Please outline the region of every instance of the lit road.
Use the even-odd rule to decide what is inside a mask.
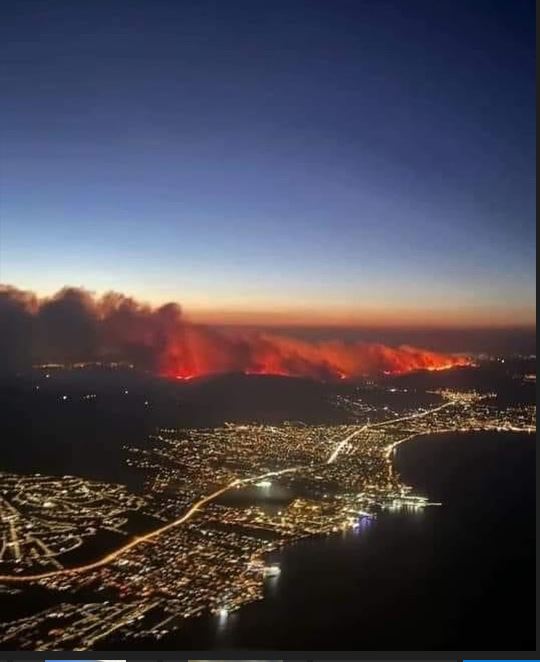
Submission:
[[[451,405],[456,404],[451,400],[450,400],[435,408],[431,409],[415,414],[407,416],[380,422],[380,423],[371,424],[370,427],[381,427],[385,425],[389,425],[394,423],[401,422],[418,418],[433,414]]]
[[[350,434],[338,443],[328,459],[326,463],[331,464],[333,463],[351,440],[369,428],[383,427],[389,425],[430,415],[447,407],[455,403],[448,401],[435,408],[408,416],[384,421],[378,423],[366,424],[361,427],[356,429]]]
[[[297,466],[274,471],[243,479],[235,479],[223,487],[199,499],[179,518],[147,534],[136,537],[126,544],[96,561],[91,563],[70,568],[64,568],[37,574],[17,576],[13,575],[0,575],[0,582],[9,583],[27,583],[57,577],[66,577],[99,569],[113,562],[126,553],[140,545],[151,541],[163,534],[176,528],[192,518],[202,507],[233,488],[268,478],[296,472],[306,468],[305,466]],[[433,409],[409,416],[371,424],[366,424],[356,429],[345,438],[339,442],[325,464],[331,464],[336,460],[340,453],[352,439],[367,429],[373,427],[380,427],[433,414],[454,403],[450,400]]]
[[[147,534],[135,538],[128,543],[95,562],[66,569],[55,570],[37,574],[21,576],[9,575],[0,575],[0,582],[13,582],[17,583],[32,582],[59,576],[69,576],[98,569],[111,563],[127,552],[140,545],[151,541],[155,538],[181,525],[190,519],[206,504],[233,488],[256,481],[298,471],[305,467],[299,466],[281,470],[269,472],[253,477],[242,479],[236,479],[223,487],[195,502],[183,516]]]
[[[341,452],[347,445],[351,440],[369,427],[371,427],[367,424],[359,428],[354,431],[344,439],[337,444],[334,450],[331,454],[326,463],[331,464],[335,461]]]

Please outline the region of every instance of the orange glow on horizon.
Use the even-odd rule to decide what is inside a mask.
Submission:
[[[186,308],[186,313],[193,322],[221,326],[238,326],[270,328],[287,327],[296,327],[315,328],[320,327],[397,329],[401,328],[420,329],[467,329],[490,328],[536,328],[536,310],[528,308],[495,308],[476,306],[471,308],[465,307],[450,307],[443,309],[430,308],[406,309],[391,306],[376,308],[363,307],[338,309],[330,307],[326,308],[303,310],[299,307],[289,308],[277,308],[271,311],[260,308],[245,309],[235,308],[206,308],[194,306]]]
[[[339,380],[386,374],[400,374],[421,370],[442,370],[457,366],[471,365],[468,357],[435,352],[408,346],[390,347],[382,344],[361,342],[347,343],[338,340],[315,343],[284,336],[256,333],[225,333],[198,326],[190,325],[183,328],[180,334],[171,337],[160,358],[159,372],[164,376],[184,380],[214,374],[235,373],[307,377],[323,380]]]
[[[424,302],[419,306],[414,305],[404,306],[402,302],[383,299],[376,304],[364,302],[338,305],[320,302],[307,305],[303,300],[296,303],[281,301],[239,301],[234,299],[220,300],[206,294],[204,301],[199,297],[192,296],[185,300],[182,307],[185,316],[194,323],[221,326],[239,326],[269,328],[288,327],[303,327],[307,328],[326,327],[377,329],[422,329],[426,330],[449,329],[499,329],[536,328],[536,309],[534,304],[528,305],[476,303],[466,305],[452,302],[441,308],[439,300],[431,304]],[[151,308],[158,308],[169,303],[170,299],[157,295],[152,291],[145,291],[143,298]],[[42,300],[54,297],[56,290],[50,289],[31,293]],[[94,295],[101,298],[112,290],[101,290]]]

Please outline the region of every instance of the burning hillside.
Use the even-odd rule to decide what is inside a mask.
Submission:
[[[165,376],[184,379],[210,374],[241,372],[248,374],[271,374],[308,377],[319,379],[340,379],[383,374],[401,374],[418,370],[439,370],[470,363],[466,357],[435,352],[408,346],[392,347],[376,343],[332,341],[309,342],[289,337],[262,332],[222,331],[206,326],[194,324],[185,319],[179,304],[169,303],[159,307],[152,307],[118,293],[110,293],[97,297],[80,288],[64,288],[51,298],[40,298],[32,293],[5,286],[0,291],[0,321],[3,331],[0,347],[0,364],[3,369],[16,369],[41,361],[71,362],[93,360],[127,361]]]

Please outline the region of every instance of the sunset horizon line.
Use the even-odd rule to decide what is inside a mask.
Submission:
[[[391,304],[376,306],[359,306],[354,308],[341,305],[313,307],[306,305],[277,305],[272,311],[271,306],[256,305],[252,307],[232,304],[214,306],[191,302],[186,303],[179,297],[162,297],[156,298],[124,292],[114,288],[95,289],[90,287],[69,284],[46,291],[31,289],[11,283],[0,282],[0,290],[12,288],[35,297],[41,302],[51,299],[66,289],[80,290],[97,299],[112,293],[121,295],[134,300],[140,305],[155,309],[171,303],[180,306],[183,316],[189,323],[213,326],[246,327],[276,329],[287,327],[313,329],[336,329],[377,331],[392,330],[398,331],[461,330],[536,330],[536,309],[520,306],[514,308],[504,307],[493,309],[486,305],[440,308],[414,308],[410,306],[395,307]]]

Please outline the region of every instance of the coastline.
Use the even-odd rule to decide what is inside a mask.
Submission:
[[[436,650],[453,650],[452,646],[480,646],[490,627],[489,622],[508,622],[498,633],[502,646],[526,647],[534,638],[530,607],[535,596],[522,580],[523,568],[534,563],[534,550],[521,542],[531,534],[525,517],[525,531],[514,512],[520,502],[518,493],[509,495],[502,502],[507,510],[500,510],[498,502],[493,513],[486,498],[470,501],[471,494],[490,495],[497,480],[480,481],[469,469],[451,485],[455,498],[443,501],[444,508],[429,508],[420,512],[383,513],[367,528],[356,534],[349,532],[303,539],[272,554],[272,560],[280,563],[283,571],[278,579],[267,582],[263,600],[245,605],[222,623],[217,617],[203,617],[181,629],[172,640],[185,647],[193,637],[194,645],[216,647],[265,649],[277,646],[281,650],[328,648],[325,638],[330,630],[339,632],[344,648],[364,649],[370,645],[393,649],[420,649],[426,640]],[[471,436],[489,451],[489,445],[504,446],[512,454],[528,456],[527,448],[535,438],[527,433],[468,433],[442,432],[417,434],[408,438],[408,442],[420,441],[431,436],[443,439],[442,447],[454,446],[456,455],[475,444],[456,443],[456,437],[471,441]],[[433,454],[442,468],[448,460],[433,443],[419,445],[403,441],[394,456],[395,466],[406,483],[411,485],[407,454],[423,454],[431,469]],[[390,640],[380,619],[383,595],[394,613],[407,603],[407,610],[402,613]],[[414,594],[432,598],[432,594],[441,595],[436,611],[408,599]],[[505,525],[509,539],[500,539],[500,522],[507,512],[513,512],[511,526]],[[296,631],[287,624],[295,608],[305,610]],[[475,582],[490,595],[494,591],[493,604],[486,605],[480,600]],[[443,546],[439,540],[450,540],[450,559],[442,559],[437,550]],[[358,605],[359,615],[339,608],[351,598]],[[507,606],[519,592],[522,605],[512,613]],[[446,620],[457,619],[458,626],[445,628],[441,609],[448,612]],[[498,551],[493,561],[482,556],[481,550],[488,548]],[[509,457],[502,456],[496,461],[503,476]],[[468,615],[477,609],[478,629],[474,629]],[[464,595],[469,596],[467,609],[457,605]],[[414,493],[423,492],[422,484],[414,484]],[[363,633],[355,640],[354,630]],[[440,496],[436,493],[427,493],[430,498]],[[515,444],[520,437],[526,444]],[[532,502],[528,509],[535,515]],[[370,623],[367,630],[360,625]],[[521,549],[519,559],[514,553]]]

